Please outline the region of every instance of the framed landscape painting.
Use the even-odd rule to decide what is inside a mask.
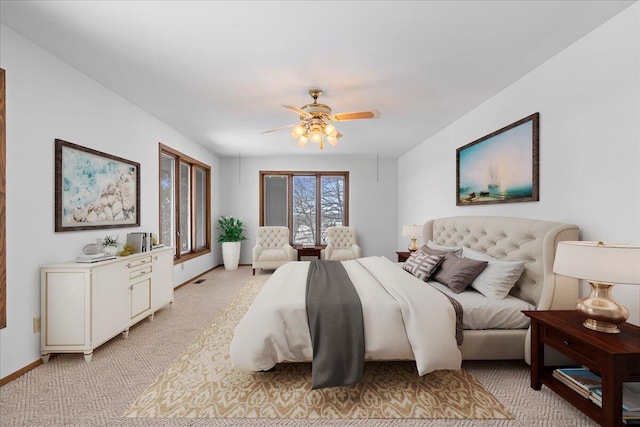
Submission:
[[[539,201],[539,113],[535,113],[466,145],[456,150],[456,205],[463,206],[483,204]]]
[[[94,150],[61,140],[55,139],[55,232],[81,230],[140,226],[140,164],[135,162]]]

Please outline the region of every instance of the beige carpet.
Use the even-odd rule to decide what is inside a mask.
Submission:
[[[301,418],[305,419],[328,418],[428,418],[451,419],[507,419],[512,417],[500,402],[488,392],[467,371],[437,371],[419,378],[413,362],[384,362],[366,363],[362,381],[354,386],[311,390],[311,364],[282,364],[272,373],[248,373],[234,370],[229,359],[229,346],[236,326],[261,288],[264,280],[254,278],[216,318],[126,411],[126,417],[177,418]]]
[[[62,354],[0,388],[0,423],[2,427],[64,426],[187,427],[345,427],[598,427],[595,423],[546,387],[539,391],[531,390],[528,365],[521,361],[464,361],[462,366],[508,409],[515,419],[410,419],[406,418],[358,419],[188,418],[164,418],[122,417],[126,410],[186,349],[233,299],[252,277],[250,266],[241,266],[237,271],[229,271],[219,268],[205,274],[203,283],[192,283],[176,291],[173,308],[165,308],[156,313],[154,322],[143,321],[132,328],[128,339],[123,339],[121,334],[95,350],[91,364],[85,363],[81,354]],[[256,277],[267,279],[269,274],[257,271]]]

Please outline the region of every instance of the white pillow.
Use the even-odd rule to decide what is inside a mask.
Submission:
[[[476,278],[470,285],[472,287],[490,299],[495,300],[499,300],[505,298],[522,274],[524,270],[524,262],[516,261],[500,261],[488,255],[474,250],[467,247],[462,247],[462,257],[482,261],[488,261],[488,265]]]
[[[460,256],[461,256],[462,252],[462,247],[452,246],[441,246],[430,240],[427,243],[427,247],[431,249],[445,251],[450,251],[454,252],[455,255]]]

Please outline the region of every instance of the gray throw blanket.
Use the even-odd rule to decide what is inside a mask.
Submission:
[[[463,341],[464,334],[463,333],[463,309],[460,303],[452,297],[448,295],[443,293],[449,299],[453,306],[456,316],[456,337],[457,345],[461,345]]]
[[[363,318],[361,303],[356,290],[341,262],[312,260],[309,267],[306,286],[306,306],[313,351],[312,374],[312,389],[316,389],[354,384],[360,381],[363,371],[365,351]]]

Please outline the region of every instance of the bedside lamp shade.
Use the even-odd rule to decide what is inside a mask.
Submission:
[[[405,237],[411,237],[411,243],[408,248],[409,252],[413,252],[419,249],[419,247],[417,244],[417,236],[420,236],[422,233],[422,225],[404,225],[402,231],[402,235]]]
[[[558,274],[585,280],[591,285],[591,292],[589,296],[578,300],[576,308],[588,317],[583,326],[597,331],[611,333],[620,333],[616,325],[623,323],[628,319],[629,313],[626,308],[611,299],[610,293],[611,287],[615,284],[623,284],[640,285],[640,246],[635,246],[623,244],[607,244],[600,242],[563,241],[558,243],[553,271]]]

